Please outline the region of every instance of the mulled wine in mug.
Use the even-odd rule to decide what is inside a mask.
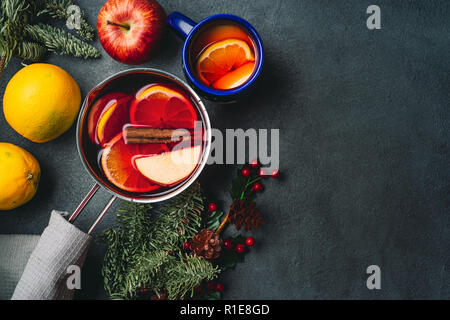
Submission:
[[[188,81],[199,94],[208,99],[219,102],[232,102],[248,92],[254,85],[261,72],[264,59],[264,52],[261,38],[253,26],[245,20],[237,16],[228,14],[220,14],[211,16],[197,23],[178,12],[174,12],[168,16],[167,22],[181,37],[185,39],[182,56],[183,70]]]

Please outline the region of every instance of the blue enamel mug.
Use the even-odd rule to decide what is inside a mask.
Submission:
[[[261,38],[253,26],[245,20],[237,16],[229,14],[219,14],[211,16],[198,23],[196,23],[187,17],[178,12],[173,12],[168,16],[167,21],[168,25],[184,40],[184,44],[182,54],[182,63],[185,76],[190,85],[203,97],[209,100],[222,103],[229,103],[237,101],[241,97],[248,94],[254,86],[261,73],[264,59],[264,51]],[[241,85],[231,89],[223,90],[219,90],[207,85],[200,81],[196,75],[195,68],[195,61],[200,51],[196,48],[199,41],[203,37],[204,33],[219,25],[232,25],[236,26],[244,31],[252,43],[255,56],[255,65],[251,76]]]

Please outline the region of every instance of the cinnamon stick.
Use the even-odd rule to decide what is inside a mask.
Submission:
[[[186,137],[190,137],[190,132],[186,130],[182,129],[163,129],[143,127],[133,127],[132,126],[124,128],[124,134],[125,142],[129,144],[159,143],[163,143],[178,142],[182,141]]]

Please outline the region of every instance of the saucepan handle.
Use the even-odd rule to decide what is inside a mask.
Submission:
[[[99,184],[95,184],[81,202],[69,218],[68,221],[72,223],[73,223],[91,199],[96,193],[99,190],[100,186]],[[105,207],[100,213],[90,228],[87,234],[91,234],[96,227],[117,198],[116,196],[112,196],[111,198]]]

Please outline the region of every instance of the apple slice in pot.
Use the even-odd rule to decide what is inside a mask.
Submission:
[[[197,166],[201,157],[202,147],[200,146],[196,146],[192,147],[170,151],[161,154],[146,156],[140,156],[134,159],[135,166],[140,173],[154,183],[161,186],[170,187],[181,182],[190,176]]]

